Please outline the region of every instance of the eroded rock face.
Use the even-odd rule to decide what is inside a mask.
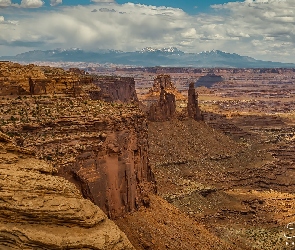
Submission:
[[[58,68],[49,67],[43,66],[37,66],[32,64],[26,65],[21,65],[17,63],[5,62],[0,64],[0,96],[11,95],[32,95],[55,94],[61,94],[76,95],[81,91],[79,90],[84,83],[88,83],[92,82],[92,77],[90,76],[79,74],[74,71],[66,71],[62,69]]]
[[[175,97],[176,96],[171,93],[166,92],[162,86],[160,94],[160,100],[156,103],[152,104],[148,113],[148,119],[151,121],[165,121],[169,120],[174,116],[176,108],[176,102]]]
[[[85,71],[75,68],[70,68],[68,72],[59,68],[44,66],[37,66],[32,64],[28,65],[21,65],[17,63],[7,62],[0,62],[0,96],[43,95],[49,95],[59,94],[76,97],[82,96],[96,100],[101,100],[109,102],[122,102],[124,103],[137,102],[138,100],[135,88],[135,83],[134,78],[128,77],[98,76],[86,74]]]
[[[138,117],[133,120],[128,118],[127,124],[123,121],[108,122],[103,124],[97,121],[89,125],[88,130],[95,130],[95,126],[100,126],[100,134],[98,138],[88,138],[87,142],[80,140],[78,144],[86,146],[83,151],[77,154],[73,163],[62,166],[59,171],[59,174],[74,182],[80,189],[84,197],[89,198],[93,203],[98,205],[111,218],[117,218],[144,205],[146,197],[148,197],[148,193],[155,193],[154,177],[152,172],[148,163],[147,126],[145,117]]]
[[[83,198],[75,185],[61,177],[53,176],[55,169],[50,165],[43,161],[38,160],[24,150],[15,146],[8,137],[0,132],[0,242],[0,249],[72,249],[134,249],[126,237],[112,221],[108,220],[106,215],[96,206],[88,200]]]
[[[11,91],[10,85],[21,87],[29,96],[6,99],[1,104],[3,115],[0,121],[1,130],[12,134],[16,143],[33,151],[41,158],[53,162],[59,174],[76,184],[83,196],[102,208],[112,219],[134,210],[144,204],[149,191],[155,192],[154,178],[148,163],[147,152],[148,148],[146,119],[144,115],[137,107],[128,105],[124,107],[119,103],[129,103],[137,101],[134,78],[89,76],[75,69],[67,72],[61,69],[31,65],[24,66],[12,63],[5,63],[0,65],[0,94],[7,94],[6,87]],[[43,95],[46,93],[63,93],[63,96]],[[112,102],[118,103],[105,103],[96,99]],[[13,91],[11,95],[20,93]],[[78,96],[83,92],[83,98]],[[91,83],[94,78],[96,83]],[[13,84],[9,83],[14,79]]]
[[[172,84],[171,76],[169,75],[164,74],[160,74],[154,79],[154,83],[153,86],[152,91],[160,92],[161,90],[161,88],[168,89],[175,89],[175,87],[173,83]]]
[[[127,105],[66,97],[37,98],[33,97],[0,100],[4,114],[1,129],[10,134],[16,143],[36,153],[37,157],[50,161],[54,164],[59,174],[72,182],[80,189],[84,197],[89,199],[97,205],[112,218],[120,216],[139,207],[144,204],[148,192],[155,193],[155,181],[148,162],[147,122],[145,114],[134,105]]]
[[[95,79],[94,82],[100,89],[100,91],[92,92],[90,94],[92,99],[97,100],[101,100],[109,102],[113,102],[118,101],[126,103],[129,102],[134,102],[138,101],[138,100],[135,88],[135,83],[134,78],[128,77],[120,77],[104,76],[100,76]]]
[[[3,114],[0,120],[0,129],[10,134],[18,145],[31,150],[40,158],[50,161],[55,165],[59,175],[75,183],[83,195],[97,205],[112,218],[121,216],[146,204],[148,192],[155,193],[155,181],[148,162],[147,152],[148,150],[146,117],[141,110],[131,103],[137,101],[134,79],[130,78],[90,76],[76,70],[66,72],[61,69],[31,65],[23,66],[11,63],[4,63],[0,68],[0,96],[2,87],[9,86],[10,79],[15,78],[15,85],[24,87],[29,95],[1,99],[1,110]],[[38,82],[44,82],[44,89],[40,92]],[[48,91],[52,93],[64,93],[57,95],[42,95]],[[1,83],[1,74],[9,76]],[[76,87],[77,81],[81,87],[79,91]]]
[[[148,100],[153,100],[156,98],[158,98],[161,92],[161,89],[163,89],[167,92],[174,95],[177,100],[184,100],[185,98],[177,89],[175,85],[172,81],[171,76],[166,74],[159,74],[161,75],[157,75],[154,79],[154,83],[152,87],[153,88],[150,88],[148,93],[140,98],[144,99],[143,100],[147,99]]]
[[[190,83],[189,85],[188,94],[188,103],[187,105],[188,117],[192,118],[196,120],[203,120],[203,118],[201,114],[201,111],[198,105],[198,95],[195,90],[194,85],[194,83]]]

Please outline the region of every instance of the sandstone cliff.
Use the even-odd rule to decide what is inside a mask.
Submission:
[[[189,85],[188,94],[188,102],[187,107],[188,117],[192,118],[196,120],[203,120],[203,117],[202,117],[200,108],[198,104],[198,95],[195,90],[194,85],[194,83],[190,83]]]
[[[161,86],[160,98],[158,102],[151,105],[148,114],[148,119],[151,121],[165,121],[169,120],[174,116],[176,109],[176,104],[175,95],[172,94],[165,91],[163,86],[162,88]]]
[[[160,92],[161,90],[161,88],[163,88],[167,90],[174,90],[176,89],[173,83],[172,84],[171,76],[169,75],[163,74],[159,74],[161,75],[156,75],[158,76],[154,79],[154,83],[153,86],[150,91],[151,92]]]
[[[40,95],[57,94],[77,97],[80,96],[89,96],[95,100],[101,100],[109,102],[134,102],[138,101],[135,86],[134,78],[128,77],[98,76],[94,75],[90,75],[84,71],[76,68],[71,68],[67,71],[60,68],[56,68],[47,66],[27,65],[21,65],[17,63],[7,62],[0,62],[0,96],[14,95]]]
[[[21,250],[26,249],[120,249],[134,249],[126,237],[112,221],[108,220],[106,215],[96,206],[88,200],[82,198],[77,188],[72,184],[61,177],[53,176],[55,169],[50,165],[43,161],[35,159],[29,152],[17,147],[11,143],[9,137],[0,132],[0,234],[0,249],[17,249]]]
[[[7,95],[23,95],[60,94],[75,94],[80,87],[81,83],[87,78],[91,79],[91,76],[85,76],[79,75],[72,71],[66,71],[62,69],[42,66],[37,66],[32,64],[26,65],[21,65],[17,63],[7,62],[3,63],[0,63],[0,95],[4,96]]]
[[[120,216],[127,212],[135,210],[146,203],[148,192],[155,192],[154,178],[148,162],[148,141],[147,122],[144,114],[135,105],[126,105],[68,97],[34,97],[15,98],[0,100],[3,115],[0,121],[0,129],[9,134],[17,144],[35,152],[38,157],[54,164],[59,174],[74,183],[81,191],[84,197],[89,199],[97,205],[112,218]]]
[[[59,175],[65,177],[76,185],[84,196],[97,205],[113,219],[148,203],[147,193],[155,191],[154,178],[148,163],[147,125],[145,116],[137,107],[130,104],[123,105],[119,103],[129,103],[137,101],[134,79],[130,78],[99,76],[91,76],[82,71],[75,69],[65,70],[46,66],[22,65],[10,62],[0,63],[0,94],[11,98],[1,98],[1,107],[0,130],[10,134],[14,142],[35,152],[39,158],[52,162],[55,166]]]
[[[175,85],[172,81],[171,76],[166,74],[160,74],[155,77],[153,85],[149,90],[147,94],[143,94],[140,98],[143,103],[148,106],[150,106],[149,103],[153,103],[158,101],[162,89],[164,89],[167,93],[175,95],[174,96],[177,101],[184,100],[186,99],[185,96],[180,93],[177,89]]]
[[[113,102],[117,101],[124,102],[131,102],[138,101],[136,92],[135,87],[135,83],[134,78],[128,77],[123,77],[101,76],[96,76],[94,82],[100,89],[100,91],[94,91],[90,93],[92,99],[97,100],[103,100],[109,102]]]

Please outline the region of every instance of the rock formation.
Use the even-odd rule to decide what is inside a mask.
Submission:
[[[11,67],[17,68],[23,76],[32,74],[32,68],[36,69],[39,73],[44,75],[48,81],[56,81],[46,84],[44,90],[40,90],[39,85],[40,79],[31,77],[23,84],[21,78],[16,79],[15,85],[28,88],[28,95],[24,96],[5,98],[0,101],[3,114],[0,121],[0,129],[10,134],[18,145],[23,146],[35,152],[38,157],[50,161],[55,165],[59,175],[64,177],[74,183],[84,196],[100,207],[111,218],[121,216],[146,204],[149,192],[155,193],[155,181],[148,162],[147,122],[144,113],[130,103],[137,100],[134,78],[95,77],[95,83],[80,82],[88,78],[81,78],[83,74],[78,75],[49,67],[19,66],[8,62]],[[3,70],[4,74],[9,75],[9,79],[15,76],[15,71]],[[64,93],[61,95],[40,95],[41,92],[58,93]],[[99,100],[93,100],[93,93],[98,94]],[[83,96],[79,97],[79,91],[83,91]],[[75,86],[78,80],[79,85]],[[0,86],[4,86],[3,81]]]
[[[176,100],[182,100],[183,102],[184,96],[179,93],[174,85],[171,81],[171,76],[162,74],[164,75],[158,75],[154,80],[153,87],[149,91],[146,97],[142,100],[147,106],[150,105],[148,113],[148,119],[151,121],[166,121],[170,119],[175,116],[176,108]],[[187,116],[196,120],[203,120],[200,109],[198,105],[198,95],[195,90],[193,82],[189,86],[188,95],[187,112],[183,112],[180,114],[178,114],[179,120],[181,116],[182,117],[187,117]],[[156,97],[159,91],[159,101],[155,102],[153,99]],[[181,98],[177,98],[176,95],[178,96],[181,95]]]
[[[148,119],[151,121],[165,121],[169,120],[174,116],[176,108],[176,104],[175,95],[172,94],[165,91],[163,86],[162,85],[160,94],[160,98],[158,102],[151,105],[148,114]]]
[[[210,88],[215,84],[219,82],[223,82],[225,80],[219,75],[217,75],[213,73],[208,73],[207,75],[203,76],[200,77],[195,84],[196,87],[199,87],[204,86],[208,88]]]
[[[195,90],[194,85],[194,83],[190,83],[189,85],[188,94],[188,101],[187,108],[188,116],[196,120],[203,120],[200,109],[198,105],[198,95]]]
[[[84,74],[76,70],[66,71],[62,69],[45,66],[37,66],[32,64],[28,65],[21,65],[17,63],[8,62],[0,63],[0,96],[13,95],[11,96],[20,95],[32,95],[55,94],[62,94],[76,96],[80,94],[85,83],[89,84],[93,81],[92,76]]]
[[[102,76],[98,76],[94,81],[94,82],[100,89],[100,91],[94,91],[90,92],[90,95],[92,99],[97,100],[103,100],[109,102],[115,102],[117,101],[126,103],[129,102],[134,102],[138,101],[136,92],[135,87],[135,83],[134,78],[128,77],[122,77]]]
[[[75,97],[80,96],[83,92],[83,96],[88,95],[94,100],[102,100],[108,102],[125,102],[125,103],[138,101],[135,86],[134,78],[128,77],[98,76],[86,74],[85,71],[73,68],[71,68],[67,71],[49,67],[30,66],[23,66],[13,63],[2,63],[0,66],[0,95],[30,95],[57,94],[62,94]],[[4,72],[5,77],[1,77],[1,73]]]
[[[118,228],[100,209],[88,200],[83,199],[77,188],[71,183],[61,177],[53,176],[55,169],[50,165],[43,161],[35,159],[30,152],[15,146],[6,135],[0,132],[0,226],[0,249],[14,249],[18,250],[27,249],[112,249],[121,250],[134,249],[125,235]]]
[[[0,120],[0,127],[2,131],[9,133],[16,143],[35,152],[39,158],[52,162],[58,170],[58,174],[75,183],[85,198],[90,199],[112,218],[120,216],[127,212],[135,210],[146,202],[148,192],[155,192],[154,178],[148,162],[147,120],[144,113],[134,105],[126,104],[110,103],[78,98],[56,96],[46,97],[27,96],[22,98],[1,99],[0,104],[3,114]]]
[[[160,74],[155,77],[153,85],[150,89],[148,93],[145,95],[141,96],[141,99],[145,100],[150,101],[158,101],[158,98],[161,92],[162,87],[166,92],[167,92],[174,95],[176,100],[184,100],[185,98],[176,88],[174,83],[172,82],[171,77],[170,75],[164,74]]]
[[[82,70],[78,68],[69,68],[69,72],[73,72],[78,75],[84,75],[89,74],[84,70]]]
[[[144,205],[149,193],[155,193],[154,178],[148,163],[147,126],[144,115],[139,113],[129,117],[125,115],[123,119],[114,116],[104,120],[100,119],[87,122],[85,131],[97,131],[97,135],[90,135],[80,139],[71,141],[70,144],[74,141],[83,149],[76,153],[74,162],[66,164],[60,167],[59,174],[75,183],[81,191],[84,197],[86,197],[96,204],[106,212],[110,218],[120,217],[128,212],[133,211]],[[62,143],[66,145],[70,147],[68,143]],[[65,126],[65,130],[70,129]]]
[[[162,87],[163,88],[166,90],[171,89],[175,90],[175,87],[171,80],[171,76],[169,75],[164,74],[160,74],[154,79],[154,83],[152,89],[150,91],[160,92]]]

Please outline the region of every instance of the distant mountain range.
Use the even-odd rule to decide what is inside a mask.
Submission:
[[[91,62],[104,64],[107,63],[128,65],[149,67],[154,66],[167,66],[190,67],[206,67],[210,68],[214,67],[229,68],[294,68],[295,64],[257,60],[253,58],[236,54],[227,53],[219,50],[206,51],[199,53],[185,53],[173,47],[158,49],[148,47],[139,51],[131,52],[126,52],[115,50],[98,50],[95,52],[88,52],[77,48],[48,50],[44,51],[38,50],[31,51],[19,54],[15,56],[4,56],[0,57],[0,60],[22,61],[27,62],[41,61],[62,62]]]

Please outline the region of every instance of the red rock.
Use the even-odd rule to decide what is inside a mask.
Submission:
[[[119,77],[106,76],[102,77],[99,77],[93,81],[98,86],[100,90],[98,91],[92,91],[91,90],[90,95],[93,100],[101,100],[109,102],[114,102],[118,101],[126,103],[131,102],[137,102],[138,100],[135,88],[135,83],[134,78],[128,77]]]
[[[196,120],[203,120],[203,118],[201,114],[201,111],[198,105],[198,95],[195,90],[194,85],[194,83],[190,83],[188,91],[188,102],[187,106],[188,116]]]
[[[148,119],[151,121],[166,121],[171,119],[175,115],[176,105],[175,95],[172,94],[165,91],[163,86],[162,85],[161,89],[159,102],[152,104],[148,113]]]

